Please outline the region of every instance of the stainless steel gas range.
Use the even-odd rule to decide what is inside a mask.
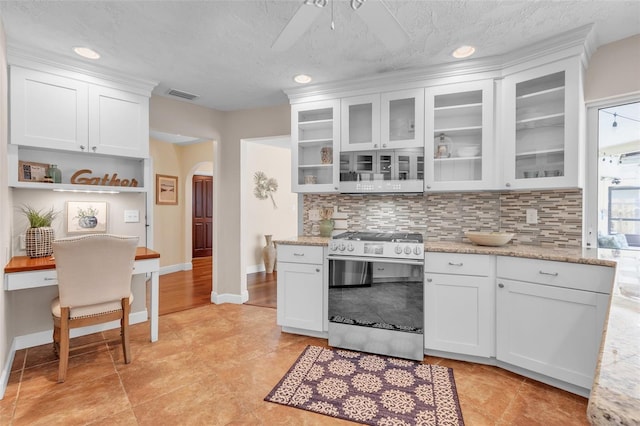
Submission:
[[[424,279],[423,270],[424,266],[423,237],[417,233],[379,232],[367,231],[363,232],[348,232],[334,236],[328,247],[329,275],[329,296],[328,300],[329,322],[329,345],[349,349],[418,360],[422,360],[424,355],[424,314],[423,309]]]

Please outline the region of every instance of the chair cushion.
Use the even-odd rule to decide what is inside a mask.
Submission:
[[[74,319],[93,316],[121,310],[120,300],[116,301],[87,306],[83,306],[76,308],[70,308],[70,318]],[[51,303],[51,312],[54,317],[60,318],[61,314],[61,308],[59,298],[54,298]],[[129,305],[131,305],[134,299],[133,294],[130,294],[129,299]]]

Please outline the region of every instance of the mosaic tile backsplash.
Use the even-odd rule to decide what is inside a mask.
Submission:
[[[317,226],[308,219],[310,210],[337,206],[339,212],[347,214],[349,230],[409,231],[422,233],[427,241],[465,241],[464,231],[500,231],[516,233],[512,243],[542,246],[571,247],[581,247],[582,233],[582,190],[570,190],[505,192],[465,192],[453,193],[388,195],[384,194],[353,195],[339,194],[304,194],[304,235],[315,235]],[[526,224],[526,211],[530,207],[538,210],[538,224]]]

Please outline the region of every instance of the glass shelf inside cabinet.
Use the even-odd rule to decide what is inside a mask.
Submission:
[[[564,155],[565,143],[564,139],[565,119],[565,75],[563,71],[526,81],[520,82],[516,86],[516,179],[530,179],[564,176]]]

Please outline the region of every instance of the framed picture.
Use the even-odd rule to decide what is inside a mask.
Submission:
[[[108,202],[69,201],[66,204],[66,214],[67,234],[96,233],[106,233],[108,228]]]
[[[19,181],[34,182],[43,182],[50,164],[23,161],[19,161],[18,179]]]
[[[156,204],[161,205],[178,205],[178,176],[170,176],[166,175],[156,174]]]

